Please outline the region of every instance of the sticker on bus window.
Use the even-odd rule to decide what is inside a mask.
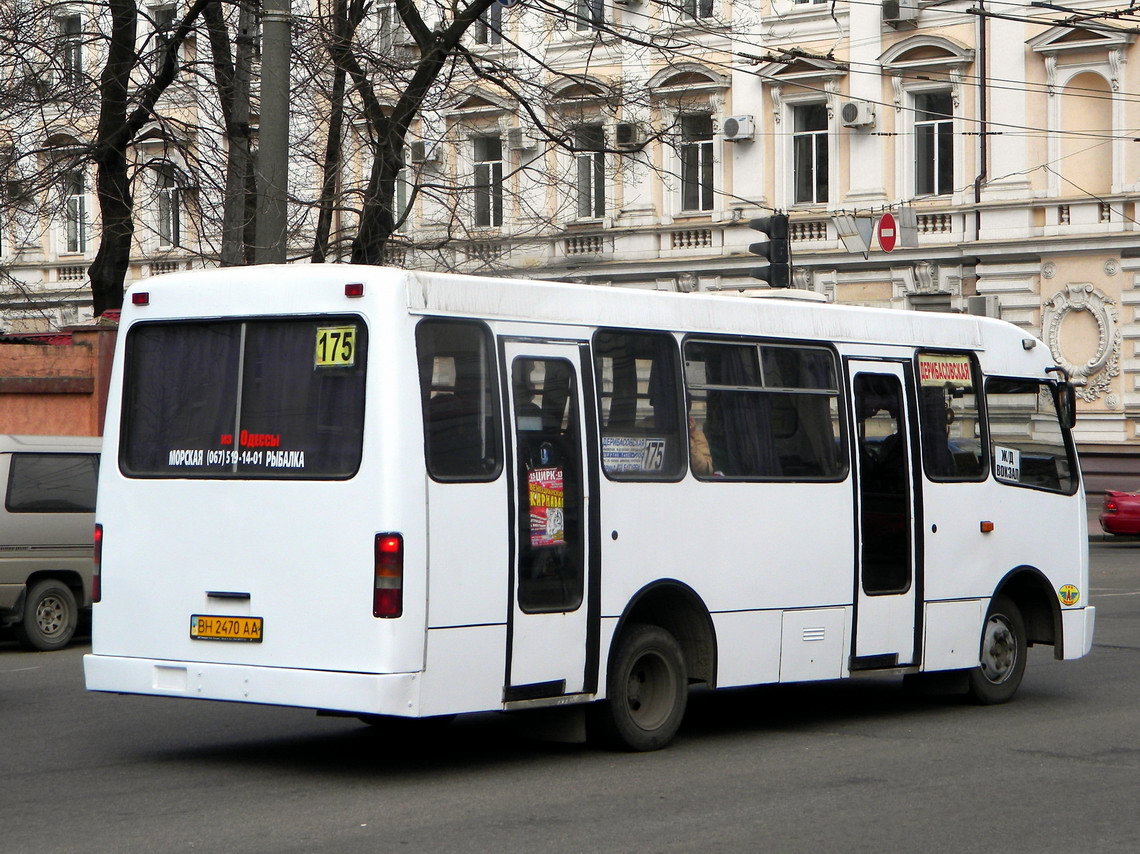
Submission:
[[[355,355],[355,326],[339,326],[335,327],[321,327],[317,329],[315,353],[315,367],[350,367],[354,365]]]
[[[1021,469],[1020,450],[1013,448],[994,445],[994,476],[999,480],[1015,483],[1019,483],[1021,478]]]
[[[563,471],[561,467],[537,468],[528,472],[529,521],[531,544],[532,548],[565,544],[564,523],[564,496]]]
[[[920,380],[922,386],[944,386],[948,384],[968,387],[972,386],[972,371],[969,357],[964,355],[920,353],[918,357]]]
[[[660,472],[664,466],[666,440],[661,438],[605,436],[601,438],[603,464],[605,471],[612,473],[619,472]]]

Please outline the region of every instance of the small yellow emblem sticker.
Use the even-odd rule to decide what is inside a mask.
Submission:
[[[1059,588],[1059,597],[1062,604],[1066,606],[1076,605],[1080,598],[1080,593],[1077,587],[1071,584],[1066,584]]]

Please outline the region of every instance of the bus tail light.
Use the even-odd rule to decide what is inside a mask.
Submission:
[[[400,534],[376,534],[375,541],[375,574],[373,609],[373,616],[379,618],[394,618],[402,615],[403,560],[403,540]]]
[[[99,602],[101,599],[101,559],[103,536],[103,525],[96,523],[94,530],[94,539],[92,585],[91,592],[92,598],[92,602]]]

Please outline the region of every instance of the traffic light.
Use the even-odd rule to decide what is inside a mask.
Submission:
[[[770,216],[752,219],[749,223],[749,228],[765,233],[769,239],[753,243],[749,247],[749,251],[766,259],[768,263],[752,269],[749,273],[752,277],[766,281],[771,288],[791,288],[791,257],[789,241],[788,215],[776,213]]]

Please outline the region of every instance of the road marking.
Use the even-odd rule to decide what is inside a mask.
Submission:
[[[29,667],[6,670],[0,671],[0,673],[13,673],[24,672],[42,669],[42,666],[32,666],[34,667]]]
[[[1140,595],[1140,591],[1110,592],[1104,592],[1094,589],[1092,592],[1099,598],[1105,598],[1115,596],[1135,596]]]

